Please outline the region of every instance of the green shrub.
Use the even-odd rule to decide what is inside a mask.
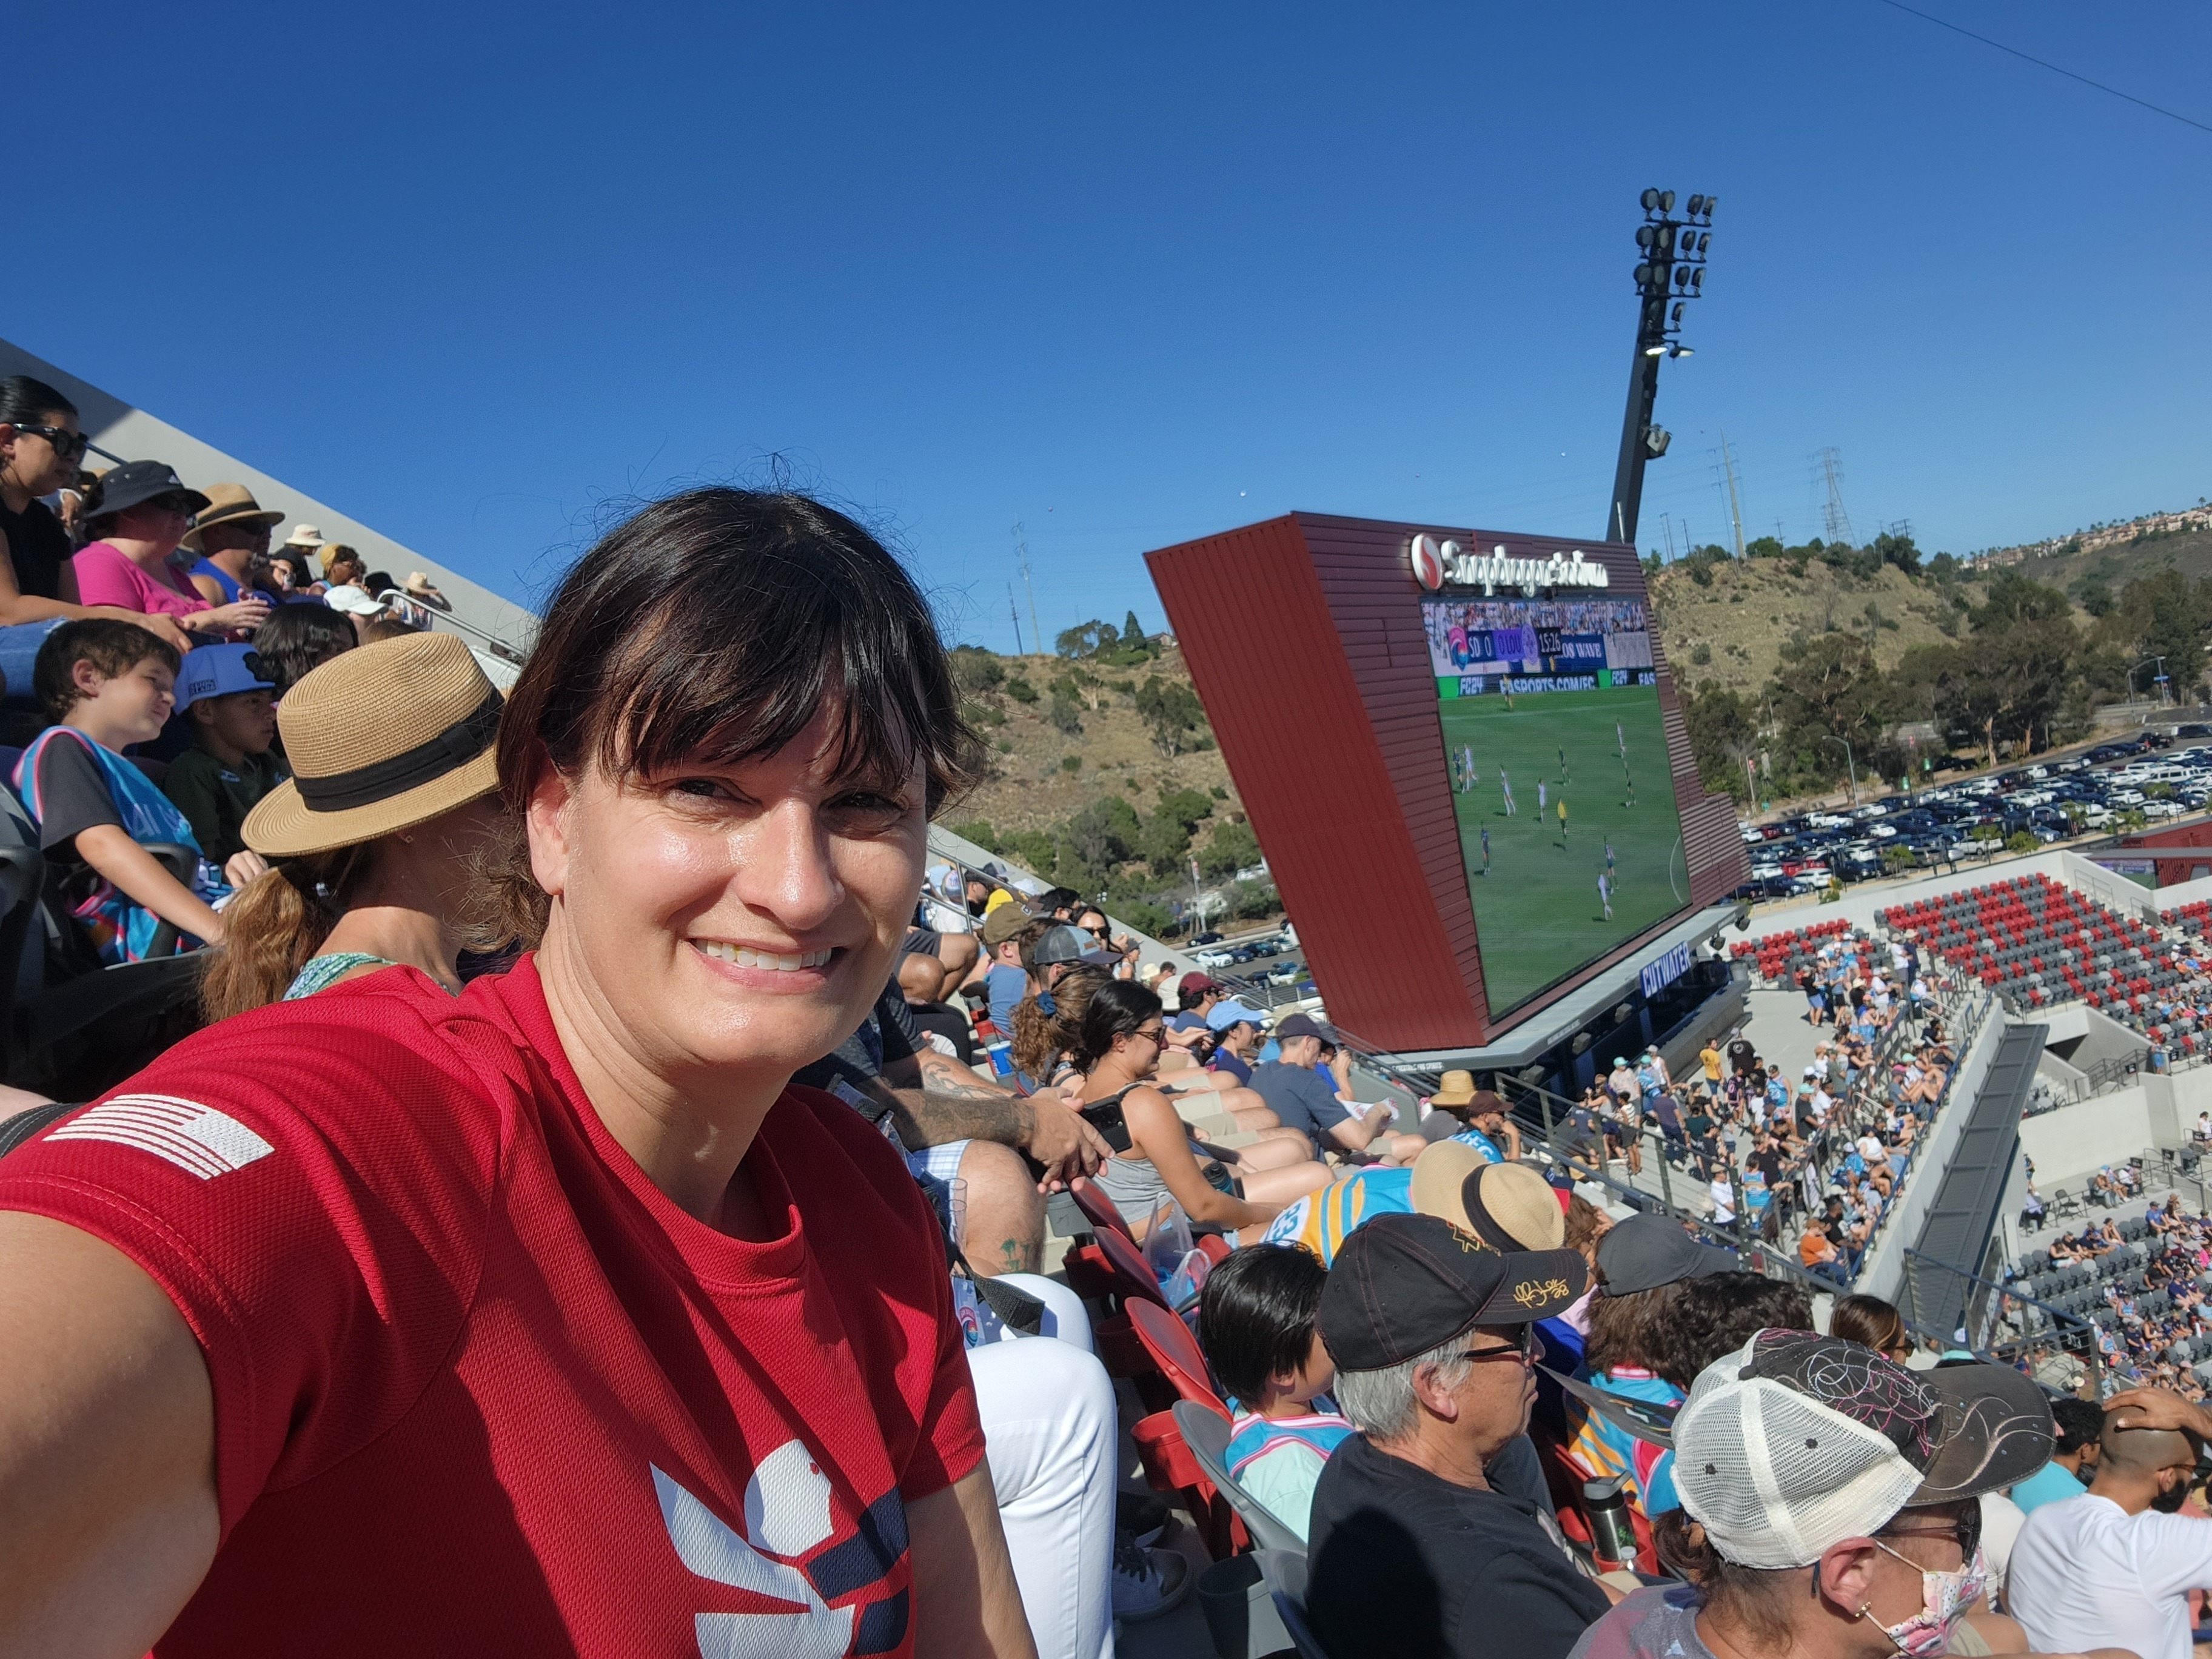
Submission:
[[[1076,754],[1068,754],[1062,757],[1060,766],[1063,771],[1071,774],[1079,772],[1083,765],[1082,756]]]
[[[1025,678],[1017,675],[1007,678],[1004,686],[1005,694],[1024,705],[1038,702],[1039,694]]]

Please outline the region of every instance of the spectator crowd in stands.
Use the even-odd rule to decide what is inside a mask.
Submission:
[[[1304,1609],[1331,1657],[1994,1651],[2097,1640],[2100,1594],[2165,1638],[2180,1591],[2212,1576],[2158,1514],[2189,1494],[2210,1417],[2169,1390],[2120,1394],[2094,1434],[2069,1428],[2019,1369],[1972,1360],[1910,1371],[1896,1310],[1847,1297],[1817,1336],[1811,1296],[1868,1246],[1956,1064],[1909,966],[1836,957],[1818,987],[1835,1030],[1795,1085],[1739,1042],[1680,1085],[1655,1051],[1617,1062],[1571,1119],[1575,1159],[1658,1154],[1705,1185],[1715,1219],[1811,1216],[1833,1255],[1805,1277],[1754,1273],[1682,1218],[1603,1210],[1532,1151],[1499,1094],[1455,1072],[1418,1105],[1366,1097],[1344,1036],[1310,1011],[1274,1017],[1203,975],[1164,975],[1076,893],[1022,891],[999,870],[928,872],[927,820],[973,778],[949,662],[915,585],[866,529],[805,496],[702,488],[643,508],[563,579],[519,681],[503,697],[460,640],[417,626],[443,599],[424,582],[400,599],[302,526],[281,548],[252,495],[131,462],[86,487],[86,564],[55,554],[42,496],[83,452],[65,401],[12,381],[0,392],[0,474],[29,686],[46,712],[14,775],[63,912],[99,961],[122,969],[197,945],[202,1030],[151,1040],[93,1103],[33,1105],[0,1164],[0,1650],[103,1652],[924,1653],[1093,1659],[1192,1589],[1158,1504],[1120,1492],[1116,1379],[1138,1380],[1129,1304],[1195,1305],[1198,1358],[1179,1387],[1220,1407],[1229,1480],[1308,1547]],[[1050,1200],[1066,1192],[1114,1246],[1117,1292],[1092,1304],[1041,1270]],[[1991,1500],[2033,1480],[2043,1489],[2008,1577],[1983,1571]],[[2095,1562],[2084,1589],[2022,1565],[2045,1532],[2056,1559]],[[2206,1248],[2198,1223],[2167,1215],[2168,1255]]]

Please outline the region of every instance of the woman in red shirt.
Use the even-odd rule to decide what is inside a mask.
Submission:
[[[111,1096],[40,1133],[0,1164],[0,1650],[57,1655],[1029,1655],[936,1224],[897,1152],[854,1110],[787,1080],[858,1027],[885,981],[921,884],[928,813],[965,779],[969,741],[928,610],[895,561],[859,526],[805,498],[710,488],[651,506],[605,538],[568,575],[507,702],[404,754],[317,781],[332,804],[372,802],[483,760],[495,719],[498,782],[518,829],[499,886],[510,926],[532,950],[458,997],[404,966],[230,1019],[182,1042]]]

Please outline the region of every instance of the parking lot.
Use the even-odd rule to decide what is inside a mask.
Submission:
[[[1815,811],[1740,828],[1752,865],[1752,879],[1736,896],[1754,900],[1778,899],[1820,890],[1833,878],[1850,883],[1907,870],[1941,867],[1998,851],[2012,836],[2024,834],[2045,845],[2079,836],[2112,833],[2131,810],[2153,823],[2202,811],[2212,801],[2212,725],[2184,724],[2170,737],[2155,731],[2101,744],[2079,754],[2035,762],[1844,808]]]

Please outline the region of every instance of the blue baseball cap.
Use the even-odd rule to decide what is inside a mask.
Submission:
[[[263,659],[252,646],[241,643],[221,643],[198,647],[185,655],[175,687],[174,705],[179,711],[198,700],[255,690],[274,690],[273,683],[265,678]]]
[[[1249,1023],[1264,1030],[1267,1018],[1262,1011],[1239,1000],[1230,999],[1218,1003],[1207,1013],[1206,1021],[1209,1030],[1221,1032],[1239,1023]]]

